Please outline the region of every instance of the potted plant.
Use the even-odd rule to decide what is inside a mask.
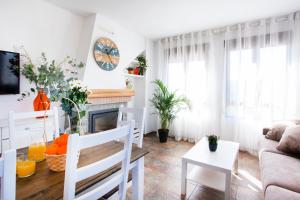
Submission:
[[[134,74],[134,68],[133,67],[129,67],[127,68],[128,74]]]
[[[207,137],[209,146],[209,150],[212,152],[215,152],[217,149],[219,137],[213,134],[212,135],[208,135]]]
[[[153,97],[150,101],[155,109],[156,110],[156,114],[158,114],[160,119],[161,127],[158,131],[159,135],[160,142],[166,142],[167,140],[168,135],[169,131],[169,127],[172,122],[176,117],[176,116],[180,110],[187,108],[189,108],[189,100],[184,96],[179,96],[174,92],[169,91],[168,87],[160,80],[155,80],[154,83],[156,87]]]
[[[50,109],[50,101],[48,95],[51,99],[51,95],[56,92],[55,91],[63,89],[67,83],[66,80],[65,73],[69,73],[72,76],[76,76],[78,72],[68,69],[71,68],[81,68],[85,65],[82,63],[77,64],[75,59],[71,59],[70,57],[66,57],[62,62],[58,63],[54,60],[50,61],[49,62],[44,52],[41,54],[40,63],[34,64],[25,49],[22,46],[21,53],[23,64],[20,70],[22,75],[29,80],[29,82],[34,84],[34,87],[30,88],[30,92],[23,92],[21,98],[17,99],[20,101],[24,99],[25,97],[30,96],[30,93],[36,93],[37,91],[37,96],[34,100],[33,104],[34,108],[34,111],[46,110]]]
[[[137,57],[137,60],[139,64],[138,69],[138,75],[144,75],[144,73],[146,70],[147,66],[146,59],[144,55],[141,55]]]

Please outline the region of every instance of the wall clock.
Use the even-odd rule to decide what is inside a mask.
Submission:
[[[118,66],[119,60],[120,57],[118,48],[116,44],[110,39],[105,37],[100,37],[96,42],[94,46],[94,57],[96,62],[100,68],[107,71],[111,71],[115,69]]]

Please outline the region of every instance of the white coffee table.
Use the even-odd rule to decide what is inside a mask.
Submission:
[[[238,167],[238,160],[239,144],[235,142],[220,140],[218,142],[218,147],[216,152],[210,152],[208,145],[207,137],[203,137],[200,141],[187,152],[182,158],[182,170],[181,197],[185,199],[186,191],[186,186],[187,180],[191,180],[205,186],[220,190],[225,192],[225,200],[230,200],[231,184],[231,176],[232,172],[237,173]],[[187,173],[187,165],[190,164],[195,165],[193,169]]]

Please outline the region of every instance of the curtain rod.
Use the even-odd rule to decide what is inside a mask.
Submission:
[[[279,23],[286,22],[290,20],[300,19],[300,11],[296,11],[296,12],[271,18],[266,18],[258,20],[256,20],[240,23],[235,24],[221,27],[204,30],[197,31],[186,33],[180,34],[159,39],[162,40],[170,39],[177,40],[177,36],[178,37],[190,38],[192,34],[197,34],[201,33],[201,35],[205,36],[209,33],[215,34],[224,33],[228,29],[231,31],[237,30],[239,25],[242,28],[244,28],[246,24],[250,24],[248,25],[252,27],[257,27],[261,25],[264,21],[265,24],[270,24],[274,19],[274,22]]]

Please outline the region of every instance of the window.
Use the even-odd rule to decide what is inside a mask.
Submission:
[[[233,50],[228,52],[227,71],[226,105],[226,112],[227,116],[243,116],[245,117],[257,114],[257,110],[262,111],[272,108],[273,112],[280,112],[283,110],[284,100],[284,96],[286,85],[286,80],[287,52],[287,48],[284,44],[280,46],[275,46],[253,49]]]
[[[207,95],[207,75],[205,65],[205,60],[199,60],[197,61],[192,61],[184,63],[183,62],[173,63],[169,63],[169,70],[168,74],[169,74],[168,78],[169,82],[168,84],[171,90],[177,90],[179,94],[184,94],[187,98],[191,100],[193,107],[193,111],[200,112],[202,106],[206,103]]]

